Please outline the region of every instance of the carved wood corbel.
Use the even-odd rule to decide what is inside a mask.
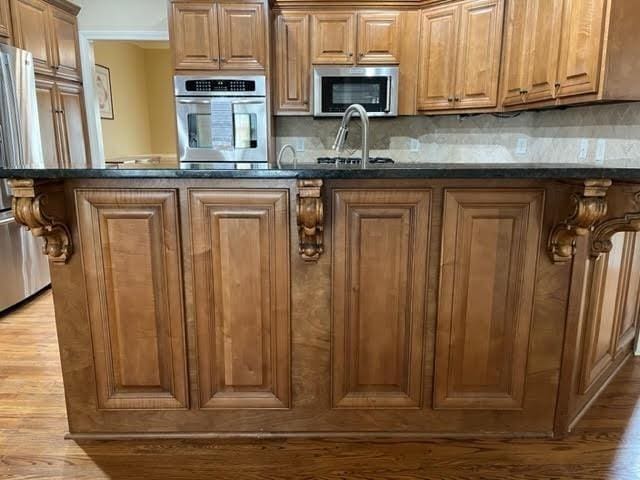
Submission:
[[[548,241],[548,251],[553,263],[565,263],[571,260],[575,254],[577,237],[584,236],[594,229],[594,225],[606,215],[608,209],[606,195],[613,181],[606,179],[601,180],[584,180],[584,190],[580,193],[575,193],[571,198],[574,208],[573,214],[565,220],[554,227]]]
[[[26,227],[36,237],[40,237],[44,239],[43,253],[48,256],[53,263],[65,264],[73,253],[73,245],[70,231],[68,226],[44,211],[47,206],[48,192],[39,192],[36,183],[32,180],[10,180],[9,184],[13,198],[12,203],[13,212],[16,222]]]
[[[598,258],[601,254],[611,252],[613,245],[611,239],[616,233],[625,232],[640,232],[640,212],[626,214],[622,217],[610,219],[600,223],[594,228],[591,239],[591,244],[590,253],[592,258]],[[634,202],[636,206],[640,206],[640,191],[634,195]]]
[[[323,180],[298,180],[297,208],[297,221],[299,237],[299,252],[303,260],[310,262],[318,261],[324,250],[323,240],[324,224],[324,210],[322,196]]]

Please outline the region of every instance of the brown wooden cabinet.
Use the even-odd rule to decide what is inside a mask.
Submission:
[[[312,63],[317,64],[351,64],[355,63],[354,55],[356,44],[355,32],[356,32],[355,20],[356,15],[348,12],[324,12],[312,14],[311,45],[311,53]]]
[[[390,11],[386,12],[362,12],[358,14],[357,51],[358,53],[357,64],[396,64],[400,62],[400,43],[401,15],[399,12]]]
[[[418,408],[422,405],[424,334],[426,271],[430,233],[431,189],[408,190],[358,189],[335,191],[333,199],[333,290],[332,387],[334,408],[384,409],[393,408]]]
[[[195,189],[189,192],[192,263],[194,270],[194,303],[198,337],[197,356],[199,377],[200,409],[258,408],[288,408],[290,404],[290,343],[289,214],[288,189]]]
[[[11,9],[13,21],[14,42],[17,47],[30,51],[33,55],[36,73],[43,74],[74,81],[82,81],[79,56],[79,45],[76,16],[78,9],[71,13],[41,0],[11,0]]]
[[[262,4],[239,4],[222,4],[218,5],[219,15],[220,60],[222,69],[239,70],[245,70],[264,69],[264,61],[266,48],[265,43],[263,12]]]
[[[85,129],[86,121],[82,86],[71,82],[65,82],[39,77],[36,81],[40,126],[45,164],[51,168],[86,168],[88,161],[87,145]]]
[[[175,65],[176,70],[264,70],[266,59],[266,42],[263,5],[259,3],[222,3],[177,1],[171,3],[171,37],[174,45]]]
[[[10,38],[12,33],[11,24],[10,7],[9,0],[0,0],[0,37]]]
[[[497,107],[498,85],[502,36],[502,0],[472,0],[448,6],[430,8],[423,10],[419,60],[418,109],[423,111],[434,110],[468,110]]]
[[[275,110],[276,114],[307,114],[311,112],[310,96],[311,86],[311,80],[309,54],[309,14],[288,13],[279,15],[276,20],[275,35],[276,42],[275,47],[276,70],[275,68],[276,94]]]
[[[182,283],[177,191],[170,189],[141,190],[124,188],[76,191],[78,233],[81,239],[81,254],[86,270],[85,284],[91,331],[91,342],[95,364],[94,372],[97,392],[97,407],[103,410],[168,410],[189,408],[185,325],[182,298]]]
[[[435,408],[503,410],[523,408],[530,333],[533,314],[534,288],[542,226],[544,190],[524,190],[458,189],[445,191],[442,241],[441,276],[436,347],[434,399]]]

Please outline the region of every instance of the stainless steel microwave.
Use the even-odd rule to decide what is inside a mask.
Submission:
[[[398,115],[398,86],[399,70],[398,66],[370,67],[319,66],[314,68],[314,116],[321,117],[341,116],[351,104],[359,104],[363,106],[371,117],[389,117]]]

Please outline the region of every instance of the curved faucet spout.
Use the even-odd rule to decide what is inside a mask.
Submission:
[[[338,151],[342,151],[344,146],[349,129],[348,126],[353,116],[357,114],[360,118],[362,126],[362,143],[361,147],[362,151],[362,155],[361,168],[366,169],[369,161],[369,118],[366,110],[361,104],[351,104],[346,110],[343,116],[341,125],[339,129],[333,146],[333,150]]]

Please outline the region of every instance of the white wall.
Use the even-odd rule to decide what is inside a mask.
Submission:
[[[145,33],[154,39],[168,38],[167,0],[72,0],[82,8],[79,17],[79,28],[81,32],[88,32],[95,33],[104,32],[107,36],[111,35],[115,36],[124,32],[135,32],[138,39],[142,39]],[[89,35],[94,38],[97,35]]]

